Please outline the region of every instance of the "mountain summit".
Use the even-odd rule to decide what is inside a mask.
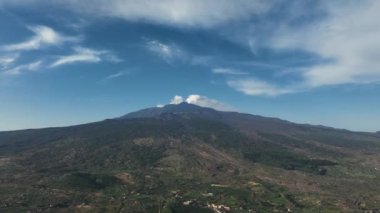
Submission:
[[[188,113],[202,115],[208,115],[215,114],[218,112],[217,111],[211,108],[202,107],[197,105],[186,103],[188,102],[181,102],[183,103],[175,104],[169,104],[162,107],[153,107],[126,114],[126,115],[120,117],[121,119],[140,118],[158,117],[169,114],[175,115],[179,115]]]

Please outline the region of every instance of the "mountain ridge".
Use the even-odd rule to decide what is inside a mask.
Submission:
[[[203,107],[198,105],[192,104],[186,102],[182,102],[178,104],[169,104],[162,107],[152,107],[128,113],[120,117],[116,118],[117,119],[145,118],[156,118],[170,114],[179,115],[189,113],[214,119],[222,119],[222,117],[229,117],[233,116],[250,117],[251,119],[264,120],[270,120],[275,123],[282,123],[288,125],[305,126],[303,127],[318,128],[328,130],[344,131],[362,134],[375,134],[372,132],[354,131],[341,128],[332,127],[318,124],[317,125],[313,124],[303,123],[297,123],[279,118],[273,117],[269,117],[247,113],[238,112],[234,111],[221,111],[208,107]]]
[[[237,212],[286,212],[290,209],[295,212],[340,212],[350,208],[356,211],[366,211],[375,210],[380,200],[378,195],[380,172],[380,139],[377,135],[294,123],[279,119],[234,112],[225,112],[188,104],[168,105],[162,108],[149,108],[127,114],[118,118],[74,126],[4,132],[0,132],[0,193],[0,212],[49,212],[64,211],[155,212],[213,212],[212,205],[223,205]]]
[[[85,123],[63,126],[46,127],[38,128],[32,128],[12,130],[8,130],[0,131],[0,133],[26,131],[41,130],[46,129],[67,128],[86,125],[94,124],[99,123],[105,121],[112,120],[144,118],[158,118],[170,114],[177,115],[189,113],[193,114],[197,114],[203,116],[208,115],[212,115],[216,117],[221,117],[220,113],[221,114],[233,115],[246,116],[257,119],[269,120],[291,124],[314,128],[319,128],[328,130],[332,130],[343,131],[362,134],[371,134],[380,135],[380,131],[375,132],[371,132],[350,130],[342,128],[332,127],[320,124],[298,123],[275,117],[270,117],[241,112],[233,111],[219,111],[215,109],[208,107],[203,107],[198,105],[192,104],[186,102],[182,102],[178,104],[168,104],[161,107],[150,107],[128,113],[124,115],[114,118],[108,118],[103,120]]]
[[[183,103],[175,104],[169,104],[162,107],[153,107],[144,109],[129,113],[125,115],[120,117],[120,119],[137,118],[158,117],[164,114],[170,113],[174,114],[189,113],[208,114],[217,113],[217,110],[210,108],[203,107],[185,102],[181,102]]]

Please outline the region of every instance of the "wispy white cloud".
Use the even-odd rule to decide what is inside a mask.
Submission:
[[[380,82],[380,61],[378,60],[380,55],[380,2],[375,0],[365,0],[363,1],[324,1],[323,8],[327,14],[325,18],[315,24],[297,26],[293,27],[285,26],[280,27],[277,33],[272,40],[268,42],[272,47],[282,49],[298,49],[313,53],[330,62],[318,64],[309,67],[302,73],[303,83],[311,87],[317,87],[329,85],[350,84],[363,84],[376,82]]]
[[[189,103],[190,104],[194,104],[199,106],[213,108],[219,110],[226,111],[230,111],[234,108],[229,105],[221,102],[214,99],[211,99],[205,96],[203,96],[196,94],[190,94],[186,99],[181,96],[177,95],[176,95],[171,99],[170,104],[179,104],[183,102]]]
[[[19,75],[25,72],[32,71],[36,71],[40,69],[42,65],[42,61],[41,60],[30,63],[19,65],[13,68],[9,69],[3,71],[2,74],[7,75]]]
[[[119,78],[123,76],[127,75],[127,73],[122,71],[118,72],[117,72],[113,74],[109,75],[102,80],[103,81],[108,81],[114,79]]]
[[[131,21],[141,21],[150,22],[174,26],[178,25],[182,27],[211,27],[235,20],[247,19],[252,15],[261,14],[268,10],[274,1],[272,0],[183,0],[161,0],[159,1],[153,0],[81,0],[49,1],[43,0],[1,0],[0,5],[25,6],[35,6],[41,4],[51,6],[63,7],[82,14],[84,13],[95,16],[102,16],[122,18]]]
[[[218,62],[214,55],[201,55],[191,52],[174,42],[166,43],[156,40],[148,40],[145,44],[146,48],[157,56],[164,60],[169,64],[175,63],[176,62],[180,62],[185,63],[189,65],[198,66],[208,67],[213,64]]]
[[[79,38],[66,36],[59,33],[49,27],[40,25],[41,26],[32,26],[28,27],[35,35],[28,39],[28,40],[18,43],[5,45],[1,48],[6,51],[20,51],[31,50],[40,49],[41,47],[62,44],[66,42],[74,42],[79,40],[77,39]]]
[[[79,47],[81,48],[75,48],[73,54],[64,56],[60,56],[59,59],[54,62],[51,66],[52,67],[56,67],[68,64],[78,63],[79,62],[96,63],[101,61],[101,57],[102,51],[100,51]]]
[[[253,21],[252,25],[248,22],[240,22],[241,27],[226,27],[227,31],[231,31],[232,37],[247,41],[245,45],[254,49],[265,46],[278,50],[290,51],[299,50],[315,55],[322,59],[323,63],[310,63],[309,67],[303,67],[293,74],[298,82],[294,87],[306,89],[331,85],[352,84],[364,84],[380,82],[380,38],[380,2],[375,0],[366,0],[328,1],[322,0],[318,3],[318,18],[305,19],[300,23],[293,21],[295,17],[312,17],[304,14],[311,12],[302,7],[295,7],[301,4],[309,6],[308,3],[291,3],[291,11],[284,11],[281,15],[284,19],[274,21],[266,15],[261,19],[270,19],[262,23]],[[179,27],[190,27],[197,28],[218,27],[237,20],[248,20],[254,16],[264,14],[272,9],[274,5],[278,5],[275,0],[238,0],[234,1],[226,0],[164,0],[160,1],[146,0],[137,1],[131,0],[86,0],[80,1],[68,0],[63,3],[41,0],[2,0],[0,5],[33,5],[46,4],[64,7],[74,11],[84,11],[88,14],[96,16],[105,16],[122,18],[131,21],[149,22]],[[242,92],[253,95],[286,94],[297,91],[302,91],[302,89],[293,90],[293,85],[283,86],[269,80],[261,81],[254,79],[251,83],[258,86],[249,86],[249,78],[244,81],[230,80],[226,83]],[[174,60],[181,60],[189,63],[207,65],[207,60],[195,58],[171,43],[164,43],[160,41],[153,40],[146,43],[147,48],[170,63]],[[18,44],[8,45],[8,49],[32,49],[56,43],[57,32],[53,31],[31,29],[36,33],[32,38]],[[93,54],[75,54],[56,61],[57,65],[79,62],[98,62],[104,58]],[[236,73],[218,68],[213,73],[228,75],[236,75]],[[219,28],[223,37],[230,32],[223,32],[224,28]],[[265,88],[270,92],[259,92]],[[275,67],[276,71],[281,72],[280,68]],[[294,67],[285,67],[290,70]],[[245,32],[240,28],[246,28]],[[91,7],[88,7],[90,1]]]
[[[247,95],[258,96],[275,96],[293,93],[299,91],[295,89],[290,87],[279,87],[277,86],[264,81],[259,80],[250,78],[251,79],[242,79],[228,80],[227,83],[230,87],[234,89]]]
[[[64,56],[60,56],[56,61],[52,63],[50,67],[56,67],[64,65],[82,62],[87,63],[97,63],[103,61],[118,62],[123,61],[120,59],[115,55],[109,51],[103,50],[97,50],[86,48],[80,47],[76,47],[73,54]]]
[[[103,57],[105,61],[108,61],[114,63],[119,63],[125,61],[122,59],[111,51],[106,50],[108,51],[104,51]]]
[[[176,59],[183,60],[185,60],[186,56],[185,52],[182,50],[177,46],[173,44],[165,44],[156,40],[150,40],[152,41],[148,41],[146,44],[147,49],[156,54],[167,62],[169,63]]]
[[[215,68],[211,70],[213,71],[212,72],[216,74],[234,75],[246,75],[249,73],[241,71],[235,69],[229,68]]]
[[[190,57],[189,63],[192,65],[199,66],[209,66],[215,63],[216,59],[216,57],[211,55],[192,55],[194,56]]]
[[[7,68],[17,60],[19,56],[18,54],[11,54],[13,55],[8,55],[0,56],[0,69],[5,69]]]
[[[269,78],[265,81],[254,79],[242,79],[228,80],[227,84],[236,90],[248,95],[257,96],[275,96],[306,91],[314,88],[332,85],[355,84],[367,84],[380,82],[380,62],[378,59],[380,55],[380,16],[380,2],[372,0],[354,1],[349,0],[347,1],[319,1],[319,6],[320,12],[324,13],[324,16],[309,23],[290,25],[286,22],[280,22],[273,30],[273,37],[266,37],[260,45],[283,51],[302,51],[314,55],[320,59],[300,67],[274,67],[278,71],[274,73],[274,77],[284,76],[290,74],[293,79],[292,83],[288,84],[273,82]],[[291,16],[302,16],[305,8],[299,7],[294,7]]]
[[[67,43],[71,43],[70,45],[80,42],[79,36],[75,37],[67,36],[57,32],[50,27],[39,25],[41,26],[34,26],[28,27],[35,35],[23,42],[12,44],[4,45],[0,47],[4,55],[0,57],[0,71],[3,76],[19,75],[28,71],[32,71],[57,67],[63,65],[77,63],[81,62],[94,63],[105,61],[116,63],[124,61],[112,52],[107,50],[96,50],[88,48],[78,47],[73,47],[74,51],[72,55],[61,56],[49,65],[43,65],[42,59],[31,59],[29,63],[17,64],[16,61],[20,56],[23,51],[32,50],[38,50],[44,47],[61,45]],[[39,56],[45,61],[44,56]],[[117,76],[113,76],[114,79]]]

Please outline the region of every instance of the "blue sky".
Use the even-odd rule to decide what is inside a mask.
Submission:
[[[281,118],[295,122],[317,124],[360,131],[380,131],[380,14],[380,2],[376,0],[304,0],[159,0],[69,0],[59,1],[37,0],[0,0],[0,130],[7,130],[69,125],[96,121],[119,116],[138,109],[183,101],[224,110],[230,110]]]

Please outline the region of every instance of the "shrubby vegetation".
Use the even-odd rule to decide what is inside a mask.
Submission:
[[[376,162],[380,162],[378,151],[380,140],[378,136],[361,133],[355,133],[310,126],[301,126],[275,119],[270,119],[239,114],[224,113],[208,110],[206,112],[171,114],[155,117],[106,120],[101,122],[64,128],[54,128],[0,133],[0,212],[54,211],[122,212],[212,212],[211,208],[228,207],[231,212],[246,212],[250,210],[258,212],[287,212],[289,208],[294,212],[338,212],[348,208],[357,211],[374,210],[380,199],[378,195],[380,173]]]

